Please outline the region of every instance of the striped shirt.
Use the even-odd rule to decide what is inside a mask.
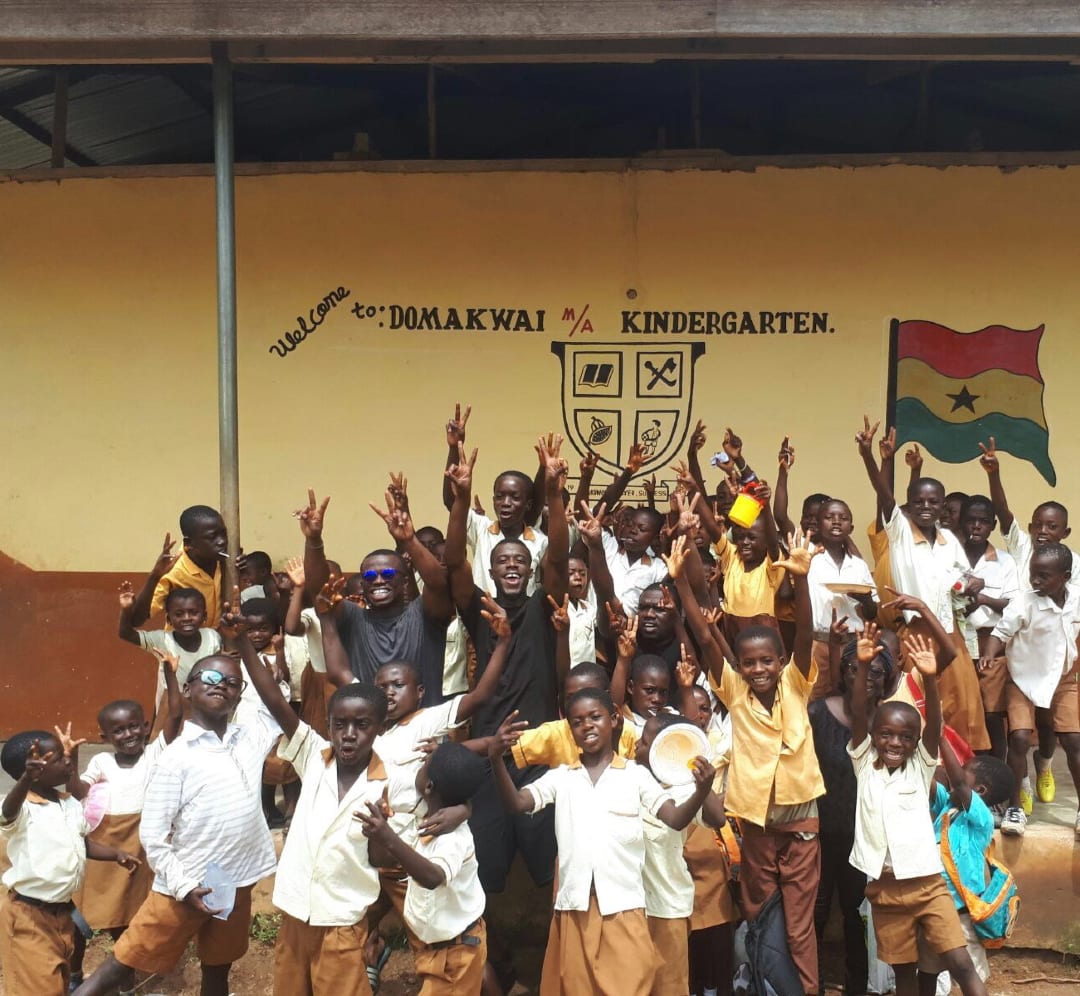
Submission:
[[[274,872],[275,850],[261,807],[262,764],[280,736],[280,729],[266,719],[249,726],[228,725],[223,738],[189,720],[176,740],[163,751],[147,785],[139,833],[150,866],[155,874],[152,890],[181,900],[200,883],[211,860],[221,866],[230,882],[238,887],[248,886]]]

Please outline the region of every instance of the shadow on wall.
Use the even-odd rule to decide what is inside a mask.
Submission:
[[[74,735],[97,741],[99,734],[96,715],[102,705],[117,698],[132,698],[141,701],[151,716],[156,679],[156,659],[117,637],[117,588],[122,580],[137,580],[137,573],[36,572],[0,552],[0,633],[4,633],[0,655],[0,741],[20,730],[39,727],[48,729],[71,720]]]

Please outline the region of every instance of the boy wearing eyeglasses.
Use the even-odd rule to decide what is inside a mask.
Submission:
[[[213,655],[195,663],[183,689],[192,710],[177,739],[164,750],[147,785],[139,835],[155,877],[151,892],[102,966],[76,990],[79,996],[93,996],[114,991],[130,970],[162,974],[172,970],[193,938],[202,964],[202,996],[227,996],[230,966],[248,950],[252,886],[275,870],[275,849],[259,803],[263,762],[282,732],[267,712],[258,714],[252,724],[238,725],[228,722],[246,686],[239,662],[226,655]],[[211,863],[210,875],[236,888],[232,910],[224,910],[221,897],[205,884]]]

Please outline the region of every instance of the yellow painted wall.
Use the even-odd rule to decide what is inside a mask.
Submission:
[[[923,318],[968,331],[996,322],[1024,329],[1046,324],[1041,359],[1058,497],[1068,503],[1079,492],[1073,427],[1080,423],[1075,276],[1080,225],[1080,168],[894,168],[651,172],[276,175],[238,178],[242,537],[246,549],[266,548],[278,561],[301,547],[292,512],[310,485],[333,496],[327,527],[328,551],[354,569],[362,553],[386,538],[366,502],[379,499],[388,469],[408,473],[417,523],[445,521],[438,496],[445,449],[442,427],[456,399],[473,402],[470,441],[481,448],[477,490],[486,498],[495,472],[506,467],[535,468],[531,445],[539,431],[562,428],[560,365],[549,344],[569,340],[563,308],[588,306],[594,331],[572,339],[637,344],[646,337],[620,334],[622,309],[827,312],[832,335],[652,336],[650,344],[703,342],[691,412],[711,426],[710,453],[727,423],[744,435],[750,460],[770,477],[778,441],[789,433],[798,450],[793,497],[818,489],[850,498],[861,521],[872,508],[852,440],[864,410],[883,413],[889,318]],[[0,467],[0,550],[40,571],[143,570],[185,504],[217,501],[213,191],[210,179],[148,178],[0,184],[0,346]],[[545,309],[544,333],[391,331],[345,310],[354,303]],[[283,359],[269,347],[333,288],[351,291],[323,325]],[[1003,456],[1006,485],[1020,516],[1051,492],[1030,465]],[[979,467],[929,462],[950,488],[983,489]]]

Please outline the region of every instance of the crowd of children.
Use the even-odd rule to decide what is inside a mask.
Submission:
[[[414,525],[405,477],[393,474],[378,513],[393,545],[369,552],[351,576],[325,554],[329,497],[296,511],[304,550],[277,571],[264,551],[237,558],[238,586],[226,589],[227,533],[219,513],[201,505],[180,514],[181,551],[168,534],[144,586],[121,585],[118,635],[156,658],[161,672],[152,712],[127,699],[103,705],[98,720],[105,745],[81,774],[71,731],[28,730],[8,736],[1,763],[15,783],[0,812],[10,865],[0,906],[0,957],[11,996],[134,992],[137,973],[167,973],[195,940],[205,996],[227,996],[230,966],[247,951],[252,886],[274,873],[273,903],[282,914],[273,964],[275,994],[374,993],[389,950],[379,926],[392,908],[402,922],[423,994],[506,994],[515,983],[514,952],[490,907],[517,855],[553,911],[540,984],[541,993],[700,996],[736,991],[736,925],[782,909],[789,996],[824,992],[820,941],[835,895],[843,925],[843,992],[868,993],[869,962],[862,915],[868,899],[878,957],[892,966],[900,996],[930,991],[946,969],[965,994],[985,994],[986,948],[1008,932],[1017,902],[1006,871],[989,860],[997,808],[1002,834],[1023,835],[1035,799],[1053,799],[1052,755],[1059,742],[1080,785],[1080,586],[1072,585],[1066,508],[1054,501],[1038,505],[1025,533],[1008,506],[992,438],[983,446],[989,496],[954,494],[923,474],[917,445],[904,454],[911,473],[902,503],[894,488],[895,435],[865,421],[855,440],[878,506],[867,533],[873,564],[861,558],[848,503],[820,492],[806,498],[797,528],[787,515],[795,448],[783,439],[773,489],[748,466],[739,437],[729,429],[712,463],[724,476],[710,491],[700,469],[706,428],[698,422],[667,507],[657,508],[655,479],[641,508],[622,503],[624,489],[643,464],[639,445],[598,502],[589,500],[596,456],[582,458],[577,493],[570,496],[561,436],[539,437],[535,475],[507,469],[495,478],[489,517],[473,492],[477,451],[464,448],[471,409],[458,407],[446,427],[445,528]],[[674,775],[656,752],[680,725],[703,745]],[[116,941],[102,966],[82,978],[83,922]],[[754,959],[738,974],[766,992],[773,969]],[[995,523],[1005,535],[1005,550],[989,543]],[[1034,791],[1026,756],[1036,746]],[[278,859],[270,828],[285,834]],[[1007,902],[984,902],[991,884]],[[162,628],[139,628],[163,612]]]

